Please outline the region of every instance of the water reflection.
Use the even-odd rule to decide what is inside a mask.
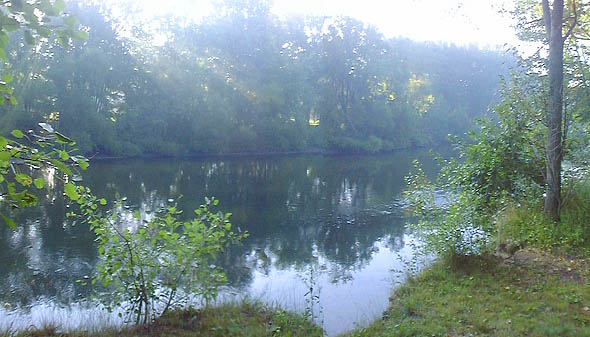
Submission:
[[[233,247],[221,258],[233,292],[258,296],[266,300],[300,310],[309,309],[310,302],[306,300],[310,282],[315,282],[319,300],[312,312],[332,335],[360,320],[373,318],[385,308],[393,277],[390,269],[404,269],[399,259],[411,257],[412,249],[406,246],[410,237],[405,234],[403,213],[397,201],[413,159],[417,158],[428,164],[426,170],[434,173],[435,169],[426,153],[398,153],[384,156],[292,156],[288,157],[177,159],[106,161],[93,163],[83,180],[96,194],[113,200],[117,194],[126,196],[131,209],[138,209],[143,215],[182,195],[179,204],[188,218],[207,195],[220,199],[223,210],[232,212],[232,223],[251,234],[242,246]],[[91,275],[97,260],[94,238],[85,225],[69,223],[65,218],[66,207],[59,191],[54,190],[42,199],[40,207],[17,216],[19,226],[16,232],[0,227],[0,300],[5,309],[0,311],[0,328],[8,321],[48,303],[64,307],[87,300],[91,290],[75,282]],[[377,312],[364,313],[368,307]]]

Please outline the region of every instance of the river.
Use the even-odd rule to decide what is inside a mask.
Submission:
[[[414,254],[416,241],[407,231],[401,193],[414,159],[420,159],[430,176],[437,171],[427,151],[404,151],[385,155],[304,155],[253,157],[221,157],[178,159],[136,159],[95,161],[84,175],[83,183],[91,188],[96,195],[112,200],[118,195],[126,197],[130,210],[151,211],[182,195],[178,205],[189,215],[210,195],[220,200],[220,210],[232,213],[231,221],[235,227],[248,231],[250,235],[241,245],[231,248],[222,262],[229,281],[223,292],[223,298],[247,296],[289,309],[309,313],[332,336],[376,319],[386,309],[391,291],[405,276]],[[54,324],[65,329],[91,329],[120,323],[117,317],[101,312],[90,299],[92,289],[77,282],[91,276],[98,258],[93,235],[85,224],[75,224],[64,216],[67,210],[58,187],[42,196],[39,207],[17,214],[18,228],[15,232],[3,225],[0,229],[0,329],[20,329],[35,325]]]

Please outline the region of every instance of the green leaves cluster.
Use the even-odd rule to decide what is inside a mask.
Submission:
[[[226,276],[215,263],[219,256],[227,246],[240,241],[248,235],[233,233],[229,213],[214,212],[213,208],[219,204],[216,199],[209,199],[195,211],[195,218],[186,222],[180,219],[182,212],[177,209],[176,205],[164,208],[154,213],[143,216],[137,210],[134,214],[136,225],[128,224],[129,218],[121,201],[115,203],[113,210],[102,213],[98,207],[106,205],[106,200],[93,196],[87,188],[79,187],[67,193],[73,197],[81,207],[82,215],[91,223],[91,228],[97,236],[98,250],[102,258],[93,281],[98,281],[108,290],[100,298],[107,308],[112,309],[122,306],[129,317],[133,317],[136,323],[147,323],[151,318],[160,316],[172,308],[184,305],[196,296],[206,303],[216,298],[219,286],[226,282]]]
[[[30,130],[25,133],[19,130],[13,130],[11,134],[13,139],[0,136],[0,204],[8,206],[9,211],[36,205],[38,200],[34,190],[43,190],[46,186],[46,180],[51,169],[55,170],[54,177],[66,184],[65,194],[74,186],[72,181],[79,180],[80,170],[85,170],[88,166],[88,160],[82,156],[74,155],[76,151],[75,142],[54,130],[50,125],[40,122],[41,131],[37,132]],[[16,225],[9,215],[0,214],[4,222],[12,228],[16,230]]]
[[[497,208],[496,201],[507,195],[514,199],[537,197],[541,195],[534,196],[529,194],[526,186],[544,186],[545,147],[544,142],[545,136],[543,88],[534,86],[529,77],[514,75],[509,83],[503,83],[502,92],[503,101],[495,107],[493,119],[482,119],[477,122],[477,129],[468,134],[469,139],[465,142],[455,141],[458,158],[449,160],[441,171],[441,179],[450,190],[469,190],[480,197],[480,203],[476,206],[478,211],[486,213],[492,212]]]
[[[34,45],[40,41],[49,39],[55,33],[57,42],[67,49],[73,40],[84,40],[88,38],[88,33],[77,28],[79,23],[75,17],[64,13],[67,4],[62,0],[7,0],[0,3],[0,59],[4,62],[8,62],[6,48],[10,42],[9,34],[21,31],[24,35],[25,42],[29,45]],[[5,73],[1,75],[0,86],[0,93],[3,97],[0,101],[0,106],[6,102],[16,105],[18,100],[13,96],[13,88],[9,85],[13,80],[13,76]]]

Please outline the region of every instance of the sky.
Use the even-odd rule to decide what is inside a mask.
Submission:
[[[516,45],[517,41],[512,28],[509,16],[499,13],[503,9],[510,9],[510,0],[274,0],[272,12],[281,17],[303,14],[330,15],[341,15],[350,16],[371,24],[376,27],[387,37],[405,37],[422,41],[437,41],[450,42],[461,45],[476,44],[482,46],[501,47],[505,44]],[[138,6],[155,15],[166,12],[178,15],[205,16],[213,9],[208,0],[169,0],[168,5],[163,7],[161,0],[135,0]]]
[[[507,16],[499,13],[501,9],[509,9],[510,2],[503,0],[359,0],[275,0],[273,11],[280,16],[306,13],[351,16],[374,25],[387,37],[406,37],[416,40],[440,41],[451,42],[462,45],[471,44],[478,44],[484,46],[501,46],[506,43],[515,44],[517,40],[511,27],[511,19]]]

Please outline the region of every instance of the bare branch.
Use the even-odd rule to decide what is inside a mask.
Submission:
[[[572,2],[573,5],[574,21],[570,27],[569,28],[563,39],[564,39],[564,41],[571,35],[573,30],[576,26],[578,21],[578,16],[576,8],[576,1],[574,0]]]
[[[530,21],[524,22],[520,25],[525,26],[526,26],[538,23],[539,22],[544,20],[544,18],[536,18],[538,19],[534,19]]]

